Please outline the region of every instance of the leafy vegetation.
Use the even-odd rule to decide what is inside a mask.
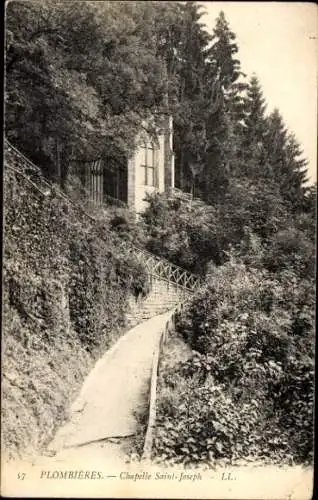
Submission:
[[[243,459],[280,463],[310,463],[313,458],[314,331],[315,327],[315,246],[314,235],[305,224],[300,228],[301,217],[288,229],[282,229],[264,239],[252,232],[255,221],[245,228],[245,235],[236,246],[226,252],[227,260],[220,267],[211,262],[208,268],[206,287],[198,292],[177,320],[177,331],[193,351],[187,360],[161,369],[158,408],[159,415],[154,454],[156,460],[171,463],[197,464],[234,463]],[[266,218],[262,227],[269,222]]]
[[[232,257],[229,262],[211,272],[207,287],[198,294],[177,321],[177,330],[191,348],[192,353],[187,360],[162,371],[158,426],[155,442],[155,454],[158,459],[174,463],[214,463],[221,460],[230,465],[241,458],[279,463],[303,463],[312,461],[314,350],[314,304],[313,281],[306,279],[298,279],[295,272],[284,270],[274,276],[265,269],[249,268],[237,258]]]
[[[177,195],[163,194],[156,194],[147,197],[149,204],[145,212],[141,214],[141,220],[139,225],[143,230],[144,244],[149,251],[166,258],[178,265],[196,273],[205,274],[208,262],[212,259],[219,264],[221,257],[221,251],[218,245],[217,235],[216,212],[214,207],[208,206],[200,200],[195,200],[190,207],[187,199]]]
[[[193,353],[188,358],[161,365],[158,416],[154,453],[157,460],[187,464],[231,462],[241,459],[301,463],[312,460],[313,352],[316,186],[308,186],[305,158],[293,133],[288,130],[278,109],[267,112],[266,98],[256,74],[247,78],[241,70],[236,37],[222,11],[211,34],[204,25],[204,7],[196,2],[81,2],[79,10],[67,2],[29,2],[14,0],[8,4],[6,14],[6,136],[43,168],[43,173],[85,202],[74,165],[106,155],[116,162],[133,150],[135,133],[162,110],[173,116],[176,185],[180,194],[156,194],[148,198],[148,207],[138,222],[124,209],[100,210],[100,227],[94,229],[73,213],[72,206],[51,195],[40,199],[11,174],[6,188],[5,249],[5,359],[15,377],[5,380],[4,419],[9,430],[7,438],[11,447],[30,446],[31,436],[27,426],[30,418],[38,432],[34,446],[43,445],[42,424],[52,433],[70,395],[63,379],[75,388],[99,350],[110,345],[123,322],[127,293],[147,294],[147,278],[143,268],[120,250],[115,241],[129,240],[206,278],[207,284],[178,319],[177,330]],[[98,230],[105,226],[113,231],[114,239],[103,241]],[[16,410],[26,393],[32,412]],[[33,369],[37,381],[31,389],[23,384]],[[19,429],[15,423],[18,413],[21,421]],[[56,394],[54,387],[59,384],[63,389]]]
[[[242,460],[281,463],[311,463],[313,458],[313,415],[315,276],[315,208],[316,186],[309,187],[306,183],[306,162],[293,134],[288,131],[278,110],[266,115],[266,102],[260,83],[254,74],[246,84],[234,55],[237,51],[234,37],[222,12],[217,20],[210,49],[201,48],[205,56],[203,66],[218,68],[219,102],[212,121],[200,114],[204,129],[205,142],[195,141],[199,148],[196,158],[179,153],[180,184],[198,198],[156,195],[148,199],[149,205],[142,217],[146,230],[146,245],[154,252],[206,277],[206,287],[196,295],[177,320],[177,332],[192,350],[187,360],[167,365],[163,359],[161,364],[158,400],[158,417],[153,456],[156,461],[168,463],[182,463],[187,466],[237,463]],[[202,77],[201,89],[209,82]],[[199,17],[193,16],[193,24],[198,24]],[[194,12],[199,8],[191,3]],[[195,99],[200,93],[198,84]]]
[[[139,32],[145,6],[136,6],[133,13],[126,2],[82,2],[80,10],[67,3],[57,3],[51,0],[40,2],[13,1],[7,6],[6,15],[6,135],[39,164],[46,165],[46,175],[58,179],[64,184],[73,161],[96,157],[106,151],[116,157],[118,146],[126,153],[132,147],[136,130],[153,109],[161,102],[164,88],[160,62],[156,57],[154,42],[146,38]]]
[[[125,328],[125,315],[129,297],[148,293],[148,277],[143,266],[121,250],[114,239],[102,240],[99,230],[80,216],[71,204],[52,193],[46,197],[41,195],[20,175],[10,170],[11,162],[7,156],[7,168],[5,172],[5,191],[4,299],[3,376],[3,425],[5,429],[3,444],[4,452],[11,458],[43,449],[66,417],[67,408],[96,359],[115,341]]]
[[[266,103],[260,83],[254,74],[249,81],[241,70],[236,39],[223,12],[217,18],[213,32],[209,33],[204,24],[204,7],[195,2],[81,2],[81,9],[75,9],[69,4],[46,0],[40,3],[15,0],[8,4],[6,13],[6,133],[9,139],[44,168],[45,174],[60,181],[63,187],[80,162],[92,160],[104,155],[117,161],[132,150],[137,129],[145,127],[145,121],[159,111],[168,111],[173,115],[176,186],[185,191],[190,191],[209,203],[224,202],[229,187],[243,176],[255,180],[260,177],[274,183],[284,199],[296,209],[301,209],[306,175],[306,161],[301,158],[301,150],[294,136],[286,128],[278,109],[266,116]],[[152,132],[149,119],[147,128]]]

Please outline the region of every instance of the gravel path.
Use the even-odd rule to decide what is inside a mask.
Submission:
[[[86,451],[90,454],[101,453],[104,458],[123,460],[125,455],[125,442],[136,433],[137,424],[136,413],[148,404],[149,385],[154,351],[158,344],[161,334],[172,312],[169,312],[152,318],[133,328],[118,341],[97,363],[84,382],[81,392],[71,408],[70,420],[57,433],[49,448],[57,452],[55,461],[65,457],[85,455]]]

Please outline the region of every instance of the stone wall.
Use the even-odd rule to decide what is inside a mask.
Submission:
[[[152,277],[151,290],[147,297],[144,299],[136,299],[132,297],[129,302],[129,309],[126,316],[128,327],[133,327],[142,322],[152,317],[163,313],[175,308],[178,304],[187,298],[191,293],[178,286],[161,279]]]

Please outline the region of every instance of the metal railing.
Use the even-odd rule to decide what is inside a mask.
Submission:
[[[105,238],[100,235],[101,239],[108,240],[109,238],[116,239],[116,244],[123,248],[127,252],[133,254],[139,261],[145,265],[148,272],[151,276],[157,277],[183,289],[193,292],[204,284],[203,280],[198,276],[172,263],[166,259],[159,257],[152,253],[131,243],[116,237],[114,233],[104,227],[102,230]],[[23,176],[28,182],[44,196],[53,191],[55,195],[63,199],[74,207],[76,211],[86,218],[90,220],[91,223],[96,224],[100,222],[89,214],[78,204],[65,195],[59,187],[48,182],[43,176],[40,168],[31,161],[20,151],[15,147],[5,138],[5,159],[11,155],[11,159],[15,160],[18,168],[10,166],[8,168]]]

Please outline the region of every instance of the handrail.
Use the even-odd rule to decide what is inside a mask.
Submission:
[[[162,279],[193,292],[200,287],[203,283],[202,279],[198,276],[172,263],[168,260],[160,257],[138,246],[126,241],[122,240],[117,242],[127,250],[131,252],[144,263],[149,273]],[[68,202],[86,217],[90,219],[94,224],[99,223],[97,219],[87,213],[80,205],[76,203],[63,193],[59,187],[47,181],[43,176],[39,167],[37,166],[5,138],[5,144],[10,152],[11,150],[18,160],[22,160],[35,173],[40,177],[41,182],[51,189],[50,190],[54,189],[56,194]],[[28,181],[34,185],[34,183],[24,172],[10,167],[10,170],[13,170],[24,177]],[[114,233],[103,227],[103,232],[109,236],[114,237]],[[37,187],[43,196],[45,194]]]

